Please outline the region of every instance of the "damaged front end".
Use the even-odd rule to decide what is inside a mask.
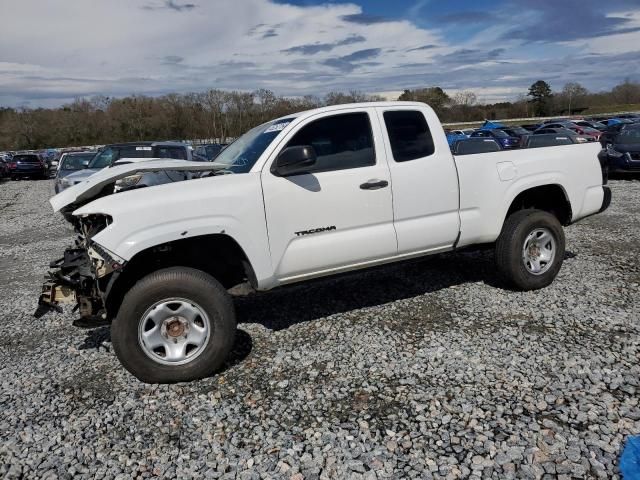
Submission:
[[[105,228],[111,223],[111,218],[105,215],[92,215],[81,218],[74,218],[74,226],[78,235],[75,241],[75,245],[66,250],[63,257],[51,263],[49,271],[42,286],[42,290],[34,317],[39,318],[51,310],[62,312],[61,304],[75,304],[74,311],[78,310],[81,318],[88,319],[104,320],[108,318],[105,306],[105,299],[115,280],[124,266],[125,262],[92,241],[92,237]]]

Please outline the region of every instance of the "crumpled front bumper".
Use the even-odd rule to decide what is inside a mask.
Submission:
[[[94,263],[88,250],[80,247],[66,249],[62,258],[50,263],[51,270],[46,275],[38,301],[38,305],[34,315],[38,319],[51,310],[62,312],[61,304],[75,304],[74,311],[78,310],[82,318],[94,317],[104,311],[104,306],[97,280]]]

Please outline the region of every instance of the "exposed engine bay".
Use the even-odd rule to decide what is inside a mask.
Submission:
[[[65,250],[63,257],[50,263],[50,270],[45,278],[37,309],[34,315],[38,318],[52,310],[62,312],[61,304],[75,304],[74,311],[78,310],[81,318],[87,319],[96,318],[106,319],[106,312],[104,300],[112,284],[125,262],[111,254],[91,240],[93,236],[109,225],[111,219],[104,215],[95,215],[82,218],[74,218],[74,226],[78,235],[75,241],[75,245]]]
[[[84,205],[103,197],[143,187],[153,188],[162,184],[193,180],[214,174],[222,168],[211,163],[168,160],[147,160],[143,162],[124,162],[102,170],[93,175],[83,182],[67,189],[54,197],[50,201],[55,211],[59,211],[68,222],[72,224],[77,235],[73,246],[65,250],[62,257],[50,263],[38,302],[38,306],[34,315],[38,318],[52,310],[62,312],[61,304],[75,304],[74,311],[78,310],[82,319],[108,319],[106,307],[106,299],[125,265],[125,261],[92,241],[93,237],[113,222],[108,215],[73,216],[73,212]]]

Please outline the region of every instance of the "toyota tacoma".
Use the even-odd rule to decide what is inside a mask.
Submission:
[[[598,159],[599,143],[482,153],[455,157],[450,152],[445,133],[434,111],[426,104],[407,102],[379,102],[326,107],[280,118],[253,128],[225,149],[212,163],[155,159],[106,168],[50,199],[51,205],[73,224],[78,234],[76,244],[53,263],[39,300],[37,316],[64,303],[75,304],[81,317],[111,322],[111,337],[116,356],[131,373],[144,382],[178,382],[209,376],[221,366],[233,346],[236,322],[230,289],[244,283],[259,291],[329,275],[477,245],[494,245],[497,269],[512,288],[527,290],[544,288],[555,279],[565,256],[564,227],[607,208],[612,197]],[[115,183],[132,175],[175,170],[192,172],[188,180],[114,193]]]

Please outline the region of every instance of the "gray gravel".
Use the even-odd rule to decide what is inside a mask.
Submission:
[[[188,384],[155,386],[141,384],[120,367],[111,349],[108,326],[85,330],[72,326],[73,313],[53,314],[39,320],[31,317],[46,264],[60,254],[72,236],[60,217],[52,215],[46,200],[52,189],[51,181],[6,182],[0,185],[0,385],[0,478],[236,478],[240,479],[411,478],[618,478],[617,460],[626,436],[640,433],[640,303],[638,297],[640,286],[640,181],[613,180],[614,203],[609,211],[568,228],[568,257],[556,282],[544,291],[521,293],[502,289],[491,262],[491,253],[458,253],[242,298],[237,301],[240,328],[236,348],[225,370],[209,379]]]

